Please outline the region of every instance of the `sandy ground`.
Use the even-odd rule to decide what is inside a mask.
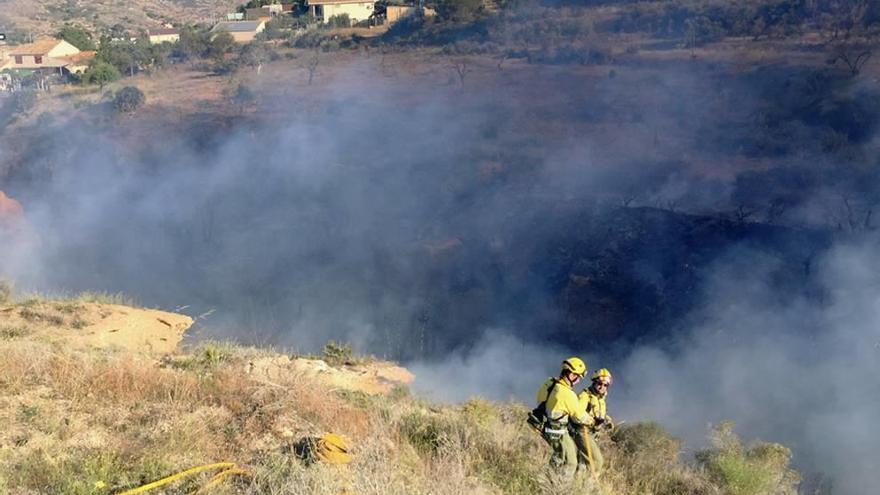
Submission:
[[[306,358],[292,358],[283,356],[256,359],[249,362],[245,371],[255,380],[270,384],[291,375],[298,375],[323,381],[332,389],[340,389],[358,391],[373,395],[390,393],[396,386],[411,384],[415,377],[409,370],[391,363],[376,361],[358,365],[347,365],[339,367],[332,367],[323,360]]]
[[[159,310],[134,308],[129,306],[72,300],[46,300],[33,299],[17,304],[0,306],[0,339],[29,338],[52,342],[70,349],[113,349],[173,360],[177,357],[185,359],[185,355],[176,352],[185,332],[193,325],[193,319],[188,316]],[[399,385],[409,385],[415,376],[406,369],[387,362],[377,361],[332,366],[320,359],[278,355],[269,357],[256,357],[247,362],[243,371],[256,380],[271,385],[299,376],[322,381],[331,389],[353,390],[370,394],[387,394]]]
[[[122,305],[69,301],[32,301],[19,304],[0,307],[0,333],[8,335],[30,335],[75,348],[114,348],[149,354],[167,354],[175,351],[185,332],[193,323],[192,318],[184,315],[149,309],[138,309]]]

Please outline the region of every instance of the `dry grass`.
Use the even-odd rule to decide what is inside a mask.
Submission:
[[[215,493],[233,494],[404,494],[557,493],[561,488],[547,469],[548,448],[523,420],[527,408],[521,404],[500,404],[477,398],[460,405],[432,405],[401,391],[378,397],[357,391],[334,390],[316,378],[282,370],[270,381],[249,372],[251,365],[262,358],[288,362],[285,356],[270,351],[210,342],[162,360],[120,351],[70,349],[24,336],[0,341],[0,420],[5,426],[0,435],[0,489],[1,493],[97,495],[114,493],[204,463],[230,459],[250,469],[254,478],[233,480]],[[655,425],[637,425],[626,428],[604,443],[610,468],[599,485],[578,485],[581,492],[591,494],[713,495],[722,493],[726,477],[738,476],[753,468],[770,477],[786,467],[788,459],[767,446],[706,454],[717,467],[711,476],[678,461],[678,443]],[[296,441],[330,431],[340,433],[350,440],[355,461],[345,467],[306,463],[294,455]],[[209,478],[207,474],[173,486],[166,494],[191,493]]]

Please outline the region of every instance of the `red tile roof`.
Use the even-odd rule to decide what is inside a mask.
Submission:
[[[62,40],[50,39],[42,39],[31,43],[17,46],[8,52],[9,55],[21,55],[19,56],[28,55],[45,55],[63,41]]]

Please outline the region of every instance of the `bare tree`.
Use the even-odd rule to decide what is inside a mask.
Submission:
[[[849,191],[842,191],[835,194],[836,198],[828,203],[826,207],[829,222],[839,230],[852,232],[874,230],[872,223],[874,210],[880,202],[880,198],[873,195]]]
[[[463,87],[464,85],[466,75],[472,71],[469,65],[469,61],[464,58],[454,60],[451,64],[451,66],[455,71],[459,78],[460,85]]]
[[[870,3],[875,0],[837,0],[829,4],[830,10],[823,14],[819,17],[820,23],[827,31],[829,41],[847,40],[854,36],[858,36],[861,31],[866,25],[866,20],[870,10]]]
[[[691,58],[696,58],[696,50],[698,39],[698,32],[697,27],[693,19],[689,19],[685,21],[687,27],[686,34],[686,44],[690,49],[691,54]]]
[[[381,54],[379,66],[384,70],[386,67],[386,57],[389,51],[390,51],[388,46],[384,43],[383,43],[379,45],[380,54]]]
[[[387,56],[393,52],[393,47],[383,43],[379,45],[380,56],[379,65],[381,72],[386,76],[393,77],[397,74],[392,65],[387,59]]]
[[[309,75],[308,81],[308,85],[312,84],[315,73],[320,62],[319,54],[317,50],[316,50],[311,58],[307,62],[306,68],[307,68]]]
[[[836,64],[842,62],[850,72],[851,76],[856,77],[864,66],[872,56],[872,51],[867,47],[846,43],[842,43],[835,46],[833,50],[832,57],[828,60],[829,64]]]

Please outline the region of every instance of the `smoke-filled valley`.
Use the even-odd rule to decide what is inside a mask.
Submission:
[[[744,437],[783,442],[793,448],[797,467],[834,485],[834,493],[870,493],[879,481],[875,467],[880,436],[871,424],[880,412],[880,337],[877,240],[873,215],[879,196],[876,125],[880,114],[877,68],[868,65],[858,77],[828,65],[813,48],[768,43],[759,57],[734,42],[692,57],[689,50],[622,51],[608,64],[561,66],[472,57],[463,73],[460,59],[415,49],[386,54],[352,51],[324,54],[314,84],[307,84],[295,61],[281,59],[240,77],[257,95],[250,109],[219,98],[198,103],[154,89],[156,102],[129,116],[116,115],[100,97],[74,105],[77,95],[42,100],[45,111],[6,122],[0,147],[0,189],[21,205],[21,219],[0,224],[3,250],[0,273],[23,291],[125,293],[143,304],[198,316],[194,339],[224,339],[314,353],[330,340],[351,343],[358,351],[401,361],[417,373],[416,390],[438,398],[461,399],[473,395],[531,400],[535,389],[567,354],[584,355],[591,369],[608,366],[617,376],[609,407],[623,420],[654,419],[697,446],[711,423],[733,419]],[[167,77],[199,84],[185,69],[171,67]]]

